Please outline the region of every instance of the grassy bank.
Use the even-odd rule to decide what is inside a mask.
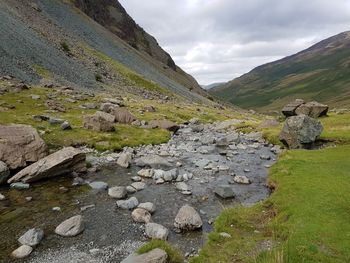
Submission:
[[[215,223],[215,231],[209,235],[208,243],[201,252],[199,257],[192,259],[191,263],[208,262],[325,262],[350,262],[350,208],[349,204],[350,196],[350,145],[337,145],[339,146],[315,151],[297,150],[285,152],[276,165],[271,168],[269,177],[270,183],[276,189],[269,199],[250,208],[241,207],[224,210]],[[344,144],[349,143],[350,127],[350,120],[349,115],[330,115],[330,117],[320,119],[326,128],[322,138],[330,139]],[[233,238],[224,238],[219,235],[220,232],[228,232]],[[271,136],[276,136],[278,128],[269,131]]]

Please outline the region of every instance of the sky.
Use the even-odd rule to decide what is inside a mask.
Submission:
[[[350,30],[350,0],[195,0],[119,0],[127,11],[139,25],[156,38],[159,43],[173,58],[176,64],[195,77],[199,83],[204,85],[232,80],[262,64],[273,61],[300,51],[326,38],[344,31]]]

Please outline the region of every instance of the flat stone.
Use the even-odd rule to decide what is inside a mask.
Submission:
[[[118,200],[116,203],[117,207],[121,209],[129,210],[133,209],[138,206],[139,203],[136,197],[131,197],[130,199],[124,200]]]
[[[132,213],[131,215],[133,220],[138,223],[149,223],[151,220],[151,214],[146,210],[142,208],[136,208]]]
[[[235,197],[235,195],[233,189],[228,185],[219,185],[217,186],[216,186],[214,191],[215,193],[216,194],[222,198],[227,199],[227,198],[231,198]]]
[[[31,253],[32,253],[33,249],[31,246],[25,245],[23,245],[21,246],[12,252],[11,255],[13,258],[20,259],[28,257]]]
[[[159,224],[155,223],[147,223],[145,227],[145,230],[146,236],[152,239],[168,240],[167,239],[169,234],[169,230],[165,227]]]
[[[84,223],[83,218],[81,215],[77,215],[70,218],[61,223],[60,225],[56,227],[55,232],[57,234],[64,237],[71,237],[76,236],[78,235],[84,231]]]
[[[142,191],[141,190],[145,189],[146,185],[145,183],[141,182],[135,182],[130,185],[138,191]]]
[[[115,186],[117,187],[112,187],[108,189],[108,195],[113,198],[118,199],[122,199],[126,197],[127,196],[127,192],[126,187],[125,187]]]
[[[33,228],[29,230],[18,239],[18,242],[23,245],[27,245],[32,247],[36,246],[40,243],[44,236],[44,231],[41,229],[37,228]]]
[[[144,203],[140,203],[138,206],[138,208],[141,208],[146,210],[152,214],[153,213],[156,211],[156,207],[155,204],[154,204],[150,202],[146,202]]]

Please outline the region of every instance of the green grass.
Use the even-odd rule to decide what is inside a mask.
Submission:
[[[271,184],[276,186],[276,190],[267,201],[249,208],[235,208],[224,211],[215,222],[215,231],[209,235],[209,241],[198,257],[190,262],[294,262],[330,262],[350,262],[350,226],[349,222],[350,214],[349,202],[350,198],[350,146],[346,145],[315,151],[298,150],[286,152],[270,172],[270,178]],[[232,236],[231,240],[219,237],[219,232],[229,232]],[[272,251],[267,251],[262,244],[268,242],[273,245]]]
[[[168,242],[160,240],[152,240],[140,248],[139,248],[137,252],[140,254],[143,254],[148,252],[154,249],[159,248],[165,251],[168,255],[168,262],[171,263],[180,263],[184,262],[184,259],[180,251],[169,244]]]

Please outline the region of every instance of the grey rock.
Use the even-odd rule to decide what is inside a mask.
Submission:
[[[48,121],[50,124],[54,125],[63,124],[65,120],[58,118],[50,117]]]
[[[131,177],[131,180],[135,182],[139,182],[143,180],[142,179],[140,176],[135,176]]]
[[[136,197],[131,197],[130,199],[124,200],[118,200],[116,203],[116,204],[118,208],[123,209],[129,210],[133,209],[138,206],[139,203]]]
[[[298,115],[305,115],[309,116],[313,118],[317,118],[322,116],[326,116],[329,108],[328,107],[327,105],[322,104],[315,101],[311,101],[313,102],[308,102],[299,106],[295,111],[295,114]]]
[[[1,161],[0,162],[0,186],[3,183],[5,183],[10,175],[10,171],[6,164],[7,163],[5,163]]]
[[[62,126],[60,126],[62,130],[68,130],[72,129],[72,128],[69,122],[68,121],[64,121],[61,125]]]
[[[142,191],[141,190],[145,189],[146,185],[144,182],[135,182],[130,185],[138,191]]]
[[[236,175],[233,179],[235,183],[242,184],[251,184],[251,181],[245,176],[240,176]]]
[[[56,227],[55,232],[58,235],[65,237],[71,237],[76,236],[83,232],[85,227],[84,228],[84,223],[83,218],[81,215],[77,215],[66,220]]]
[[[95,114],[95,116],[99,117],[108,122],[113,123],[115,122],[115,116],[111,114],[107,113],[103,111],[96,111]]]
[[[6,199],[6,197],[4,195],[0,194],[0,201],[2,201]]]
[[[126,189],[127,193],[132,194],[138,191],[133,187],[131,186],[126,186]]]
[[[179,229],[182,230],[194,230],[202,227],[203,223],[200,216],[196,210],[192,207],[188,205],[184,205],[186,206],[181,207],[175,219],[174,226]]]
[[[114,123],[112,122],[107,121],[101,117],[100,116],[92,115],[88,115],[83,117],[83,127],[86,129],[88,129],[101,132],[111,132],[115,131]]]
[[[164,158],[157,155],[149,155],[142,157],[136,161],[136,165],[143,167],[148,166],[154,168],[167,167],[171,167],[171,164]]]
[[[185,183],[183,182],[179,182],[175,184],[177,189],[181,191],[187,192],[192,190],[192,188]]]
[[[152,178],[154,174],[154,170],[152,169],[143,169],[141,170],[140,170],[137,174],[142,177],[148,178]]]
[[[108,189],[108,184],[105,182],[100,181],[97,181],[89,183],[89,186],[94,190],[99,191],[103,191]]]
[[[215,193],[216,194],[222,198],[226,199],[229,198],[234,198],[235,196],[235,194],[231,186],[227,185],[219,185],[217,186],[216,186],[214,191]]]
[[[155,223],[148,223],[147,225],[146,223],[145,230],[146,236],[152,239],[168,240],[167,239],[169,234],[169,230],[165,227],[159,224]]]
[[[141,255],[133,254],[128,257],[121,262],[122,263],[166,263],[168,258],[168,256],[166,252],[165,251],[158,248],[151,250],[151,251]]]
[[[27,245],[32,247],[36,246],[40,243],[44,236],[44,232],[42,229],[36,228],[34,228],[29,230],[18,239],[18,242],[23,245]]]
[[[156,207],[153,203],[149,202],[144,202],[146,203],[140,203],[138,206],[138,208],[141,208],[146,210],[152,214],[156,211]]]
[[[22,245],[11,253],[11,256],[16,259],[22,259],[27,257],[32,253],[33,249],[31,246],[26,245]]]
[[[146,210],[142,208],[137,208],[133,210],[131,214],[133,220],[138,223],[149,223],[151,220],[151,214]]]
[[[130,163],[132,159],[132,157],[130,153],[122,153],[119,157],[117,161],[117,164],[122,167],[127,168],[130,166]]]
[[[296,100],[288,104],[282,109],[282,113],[287,117],[293,116],[296,115],[295,110],[301,105],[305,103],[304,100],[300,99],[296,99]]]
[[[28,189],[30,188],[30,184],[26,183],[18,182],[16,183],[14,183],[10,184],[10,187],[14,189],[20,189],[18,190]]]
[[[115,186],[117,187],[112,187],[108,189],[108,195],[113,198],[118,199],[122,199],[126,197],[127,196],[127,192],[126,187],[121,186],[121,187],[119,186]]]

